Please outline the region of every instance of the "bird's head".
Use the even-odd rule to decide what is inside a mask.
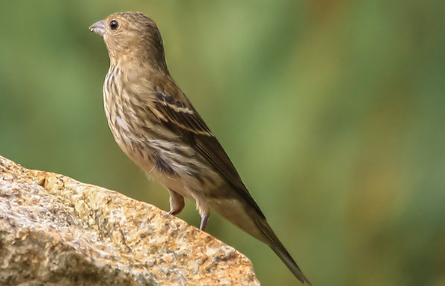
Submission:
[[[152,19],[139,12],[118,12],[110,15],[106,18],[91,25],[89,29],[103,38],[108,50],[111,62],[130,61],[128,62],[141,61],[147,62],[154,67],[166,68],[163,44],[161,36],[156,24]]]

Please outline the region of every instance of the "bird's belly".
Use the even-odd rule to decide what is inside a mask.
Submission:
[[[146,172],[150,171],[154,166],[153,160],[151,159],[153,151],[150,147],[148,143],[151,138],[151,134],[148,132],[142,132],[141,128],[136,123],[134,118],[128,114],[122,114],[125,112],[116,112],[117,108],[115,107],[110,110],[110,107],[107,108],[107,101],[105,101],[105,107],[106,115],[109,127],[117,144],[126,155],[143,170]],[[113,114],[112,111],[116,111]]]
[[[112,133],[116,142],[125,154],[146,173],[147,177],[151,180],[157,181],[168,188],[189,199],[198,200],[198,196],[203,198],[215,192],[213,190],[222,183],[222,178],[206,164],[199,156],[193,148],[176,142],[174,138],[167,140],[163,140],[157,139],[147,133],[142,135],[138,135],[134,133],[128,134],[121,126],[117,126],[109,122]],[[162,164],[158,163],[162,160]]]

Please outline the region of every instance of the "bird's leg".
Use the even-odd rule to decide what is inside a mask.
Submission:
[[[209,214],[204,214],[206,215],[201,216],[201,219],[200,230],[205,231],[205,230],[209,216]]]
[[[170,189],[169,188],[170,196],[170,200],[169,198],[170,205],[170,209],[169,214],[176,215],[180,213],[183,209],[185,205],[184,198],[176,192]]]
[[[206,202],[206,201],[202,199],[202,197],[197,196],[196,198],[195,196],[196,203],[196,207],[199,212],[201,218],[200,229],[200,230],[205,231],[205,230],[210,213],[210,207]]]

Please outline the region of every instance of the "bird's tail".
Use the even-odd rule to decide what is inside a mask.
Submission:
[[[269,225],[266,220],[261,217],[257,216],[255,223],[261,231],[263,235],[263,239],[259,239],[261,240],[270,246],[270,247],[284,263],[297,279],[304,284],[305,282],[310,285],[312,284],[309,281],[304,275],[299,267],[284,246],[280,241],[273,231]]]
[[[220,204],[222,203],[213,203],[211,207],[239,228],[245,231],[254,237],[270,246],[271,248],[280,258],[294,275],[295,277],[303,283],[310,283],[294,260],[277,237],[267,222],[263,214],[259,212],[249,204],[244,204],[237,200],[231,200],[230,203]]]

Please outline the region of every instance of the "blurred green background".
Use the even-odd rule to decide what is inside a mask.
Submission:
[[[116,11],[139,10],[154,18],[163,34],[168,64],[173,76],[222,143],[272,226],[314,285],[445,285],[445,119],[445,2],[404,0],[348,1],[178,1],[88,1],[1,1],[0,80],[0,154],[27,167],[61,173],[82,181],[103,186],[168,209],[168,193],[157,184],[148,182],[143,174],[117,147],[108,128],[103,110],[102,85],[108,66],[108,57],[103,40],[88,30],[89,25]],[[208,232],[245,253],[253,262],[256,272],[263,285],[297,285],[296,280],[270,249],[214,214],[209,221]],[[199,225],[199,217],[191,201],[180,217],[192,224]]]

